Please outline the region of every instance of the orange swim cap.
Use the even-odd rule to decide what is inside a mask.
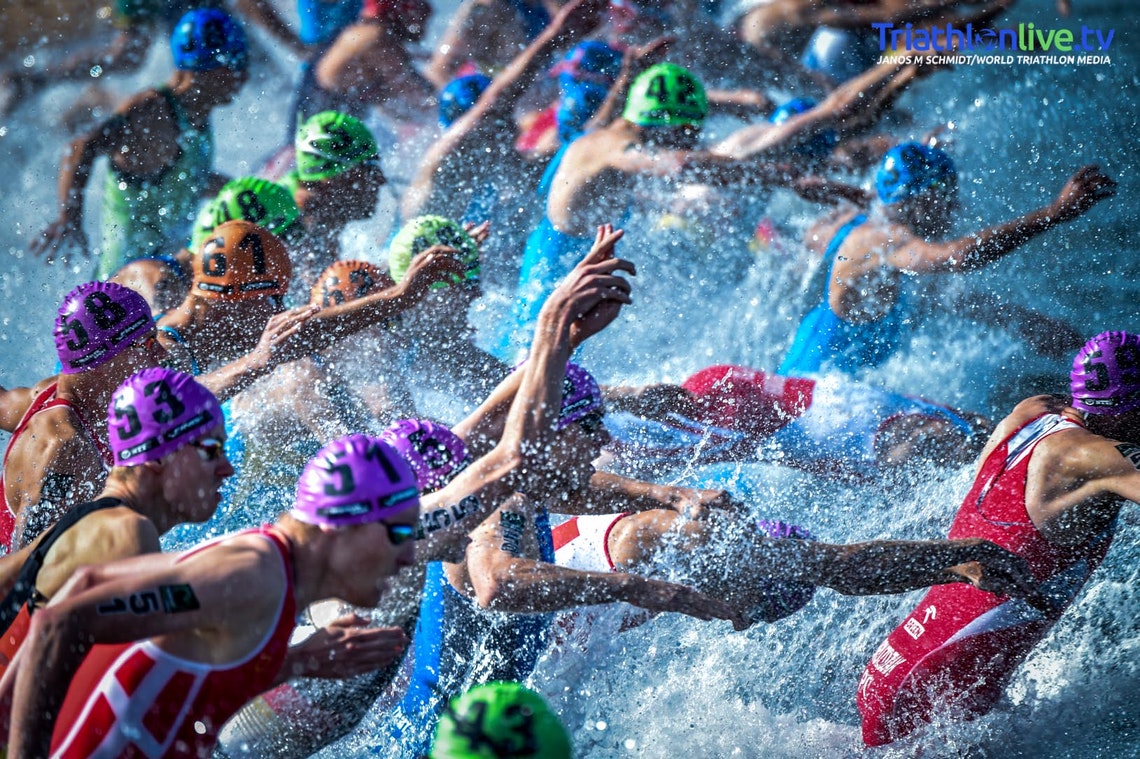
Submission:
[[[211,232],[194,258],[194,276],[192,292],[206,298],[230,301],[285,295],[288,290],[292,269],[290,260],[283,244],[270,232],[248,221],[234,220],[219,225]]]
[[[358,260],[338,260],[323,272],[311,290],[310,304],[327,307],[354,301],[372,293],[394,286],[394,282],[386,272],[374,264]]]

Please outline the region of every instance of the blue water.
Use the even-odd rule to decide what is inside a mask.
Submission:
[[[877,384],[999,417],[1026,394],[1065,390],[1068,360],[1037,355],[1012,329],[962,319],[952,308],[937,308],[954,294],[987,293],[1062,318],[1084,336],[1106,329],[1140,329],[1140,222],[1135,211],[1140,47],[1132,2],[1076,0],[1074,16],[1058,23],[1049,0],[1018,3],[1002,23],[1115,29],[1110,66],[963,66],[921,82],[898,103],[912,120],[895,132],[917,138],[938,123],[953,121],[950,149],[961,172],[960,234],[1048,203],[1076,167],[1097,162],[1120,183],[1117,197],[979,273],[912,284],[916,295],[935,305],[901,355],[865,378]],[[542,662],[532,681],[564,715],[582,757],[771,756],[847,756],[863,753],[853,695],[865,661],[918,596],[848,599],[825,590],[802,613],[771,626],[733,634],[728,626],[668,617],[600,642],[587,659]],[[587,346],[583,359],[604,382],[678,380],[708,363],[739,362],[767,369],[775,366],[810,298],[811,263],[795,240],[816,210],[778,195],[767,211],[790,230],[782,253],[756,257],[724,231],[756,209],[736,195],[720,200],[688,231],[663,233],[651,189],[646,213],[636,214],[621,253],[639,263],[634,304],[614,327]],[[1137,755],[1140,744],[1140,548],[1140,516],[1129,506],[1108,559],[1052,633],[1019,670],[997,710],[971,724],[935,724],[912,742],[867,754],[1079,757]],[[67,290],[85,279],[88,264],[47,267],[24,252],[26,240],[53,217],[56,165],[67,139],[57,115],[82,89],[71,84],[54,89],[0,128],[3,275],[0,279],[0,385],[27,384],[51,372],[54,361],[50,335],[55,306]],[[720,466],[691,475],[695,481],[726,483],[747,497],[759,514],[802,522],[826,540],[941,536],[969,483],[969,473],[931,471],[894,487],[851,490],[773,465]],[[215,117],[220,169],[234,175],[251,171],[283,131],[292,60],[282,55],[261,63],[240,99]],[[386,196],[375,219],[350,229],[348,250],[375,259],[391,221],[391,198]],[[141,75],[110,82],[120,95],[165,78],[167,61],[156,51]],[[473,317],[487,332],[509,308],[508,295],[491,292]],[[350,755],[368,744],[368,734],[356,734],[327,755]],[[387,164],[397,176],[410,170],[408,156],[395,153]]]

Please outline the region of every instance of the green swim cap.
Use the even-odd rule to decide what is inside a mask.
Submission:
[[[299,127],[295,140],[295,149],[298,179],[304,182],[320,181],[334,177],[362,163],[379,160],[377,142],[365,125],[355,117],[335,111],[324,111],[311,117]]]
[[[571,759],[572,748],[569,736],[559,717],[554,714],[541,696],[515,682],[492,682],[477,686],[452,700],[437,725],[434,742],[430,755],[430,759],[498,759],[502,757],[554,759]]]
[[[463,280],[453,276],[450,283],[455,285],[461,282],[478,283],[481,273],[478,244],[459,223],[441,216],[425,215],[413,219],[407,223],[393,239],[389,248],[389,272],[397,283],[403,279],[414,257],[434,245],[444,245],[456,249],[465,267]],[[432,290],[448,286],[449,282],[438,282],[432,285]]]
[[[707,114],[708,104],[704,87],[687,69],[671,63],[660,63],[649,68],[639,75],[630,87],[626,105],[622,115],[624,119],[642,126],[700,126]]]
[[[299,227],[300,212],[290,191],[280,184],[252,176],[234,178],[223,186],[216,197],[205,206],[199,214],[193,228],[190,251],[196,253],[209,236],[215,227],[228,221],[243,220],[256,224],[288,242],[290,237]]]

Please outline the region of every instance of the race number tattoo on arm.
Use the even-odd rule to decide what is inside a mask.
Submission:
[[[200,604],[189,584],[182,585],[161,585],[156,589],[136,592],[125,598],[113,598],[96,607],[97,614],[105,616],[130,612],[136,615],[143,615],[161,611],[163,613],[172,614],[200,609]]]
[[[521,542],[523,530],[527,521],[525,515],[504,511],[501,515],[501,525],[503,540],[501,550],[513,556],[521,556]]]
[[[1115,446],[1120,453],[1125,458],[1136,468],[1140,471],[1140,445],[1129,443],[1123,443]]]

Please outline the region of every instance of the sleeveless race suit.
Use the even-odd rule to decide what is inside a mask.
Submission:
[[[460,594],[448,581],[441,563],[429,563],[414,641],[414,670],[404,699],[398,706],[390,728],[391,736],[399,742],[399,753],[390,755],[416,759],[427,754],[438,717],[451,698],[475,684],[498,680],[522,681],[529,676],[545,646],[551,615],[507,613],[482,610],[474,601]],[[555,557],[549,519],[545,511],[540,511],[535,521],[541,561],[553,564]]]
[[[273,624],[253,652],[239,661],[219,666],[186,660],[167,653],[150,639],[122,644],[93,646],[73,679],[56,724],[52,745],[52,758],[113,757],[208,756],[223,723],[246,702],[270,687],[280,671],[294,626],[296,610],[293,582],[293,559],[288,541],[270,527],[242,532],[237,535],[258,534],[271,542],[279,554],[285,587]],[[187,556],[234,536],[226,536],[193,549]]]
[[[962,582],[932,587],[910,616],[877,648],[858,685],[857,702],[863,718],[863,739],[870,746],[882,745],[903,737],[930,720],[933,712],[947,710],[950,716],[975,717],[987,713],[999,699],[1012,672],[1047,633],[1106,555],[1115,526],[1076,547],[1049,543],[1030,520],[1024,499],[1029,461],[1038,442],[1056,432],[1082,426],[1055,414],[1044,414],[1010,435],[986,458],[951,527],[948,539],[975,537],[985,538],[1027,559],[1035,580],[1059,608],[1049,616],[1021,601],[986,593]]]
[[[69,408],[78,420],[81,426],[98,451],[105,467],[109,469],[113,463],[113,456],[107,445],[70,401],[55,397],[58,383],[52,383],[35,398],[13,432],[4,455],[3,465],[6,470],[8,458],[17,441],[24,432],[36,414],[51,408],[60,407]],[[4,508],[0,508],[0,544],[9,549],[14,536],[16,517],[9,504],[4,485],[3,473],[0,473],[0,499]]]
[[[124,502],[117,498],[108,497],[82,504],[70,510],[47,531],[21,569],[13,587],[0,603],[0,629],[5,630],[0,637],[0,676],[4,672],[26,637],[30,624],[32,611],[40,602],[46,601],[35,588],[39,572],[50,549],[65,532],[89,514],[106,509],[122,506]]]
[[[577,237],[557,231],[545,212],[542,219],[527,240],[520,266],[516,299],[511,326],[513,331],[504,337],[497,357],[509,363],[513,363],[517,349],[525,347],[542,306],[548,296],[589,250],[593,242],[593,237]],[[552,158],[541,180],[536,193],[545,207],[553,180],[570,144],[566,143]]]
[[[103,251],[96,273],[97,279],[106,279],[128,262],[180,249],[186,245],[202,198],[210,183],[214,153],[213,139],[209,126],[199,129],[192,125],[181,106],[168,87],[160,87],[156,91],[167,103],[179,132],[178,140],[179,154],[174,163],[152,176],[136,176],[117,170],[112,163],[108,172],[104,190],[103,211]]]
[[[555,563],[559,566],[584,571],[609,572],[617,571],[609,554],[608,539],[613,529],[628,513],[575,516],[552,529]],[[591,634],[604,614],[613,624],[615,633],[644,624],[653,616],[642,608],[623,602],[580,607],[556,613],[550,630],[556,647],[565,651],[584,652],[588,650]]]
[[[825,367],[852,374],[860,368],[879,366],[898,350],[900,343],[905,309],[901,302],[896,302],[888,313],[878,320],[864,324],[856,324],[843,320],[832,311],[828,299],[834,266],[839,250],[851,231],[866,221],[866,215],[857,215],[838,230],[825,251],[823,262],[827,275],[820,301],[803,319],[777,373],[794,375],[815,374]]]
[[[788,462],[792,465],[869,478],[879,474],[876,440],[886,425],[903,416],[918,416],[948,421],[969,438],[976,434],[970,423],[951,410],[921,399],[894,394],[852,381],[839,374],[817,378],[785,377],[740,367],[713,366],[700,371],[683,384],[699,400],[714,400],[712,408],[691,418],[673,413],[667,423],[620,412],[607,414],[604,422],[614,441],[610,448],[618,458],[650,469],[696,461],[707,462],[756,459]],[[733,390],[720,380],[729,369]]]

